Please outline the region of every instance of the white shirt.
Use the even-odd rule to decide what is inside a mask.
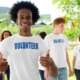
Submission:
[[[69,44],[68,45],[68,40],[66,36],[62,34],[56,35],[52,33],[48,35],[47,35],[44,40],[45,40],[45,41],[47,45],[50,49],[50,58],[51,56],[58,68],[66,67],[66,48],[68,48]]]
[[[10,80],[40,80],[38,68],[38,60],[39,56],[45,56],[45,55],[47,48],[45,44],[42,39],[41,39],[34,35],[30,37],[24,37],[17,34],[15,35],[14,35],[2,41],[0,47],[0,52],[2,52],[3,56],[3,57],[7,59],[8,55],[9,56],[10,62]]]
[[[75,69],[79,69],[80,71],[80,44],[79,46],[75,46],[73,50],[73,56],[77,56],[76,57]]]
[[[38,68],[39,70],[43,70],[44,72],[45,68],[40,64],[40,58],[39,56],[38,63]],[[40,36],[37,36],[40,38],[44,41]],[[46,42],[44,42],[44,43],[45,43]]]
[[[41,65],[39,60],[40,58],[38,60],[38,68],[39,70],[43,70],[44,72],[45,69],[46,68]]]

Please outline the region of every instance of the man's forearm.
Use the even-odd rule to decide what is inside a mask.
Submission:
[[[69,58],[67,50],[66,52],[66,59],[69,69],[71,69]]]
[[[58,69],[56,65],[51,65],[53,66],[49,66],[49,72],[50,76],[57,77],[58,73]]]
[[[50,65],[47,69],[50,75],[50,76],[55,77],[57,77],[58,73],[58,69],[53,60],[51,58],[52,65]]]

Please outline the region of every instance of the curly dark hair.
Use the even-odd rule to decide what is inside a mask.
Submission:
[[[41,17],[39,15],[39,11],[37,7],[32,3],[29,1],[30,2],[26,1],[20,1],[22,2],[18,2],[13,5],[10,11],[11,20],[12,20],[16,23],[17,14],[19,10],[25,8],[25,9],[29,9],[32,13],[32,17],[33,23],[34,25],[36,21],[37,23],[37,20]]]

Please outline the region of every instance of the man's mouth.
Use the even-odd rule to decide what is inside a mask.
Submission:
[[[21,23],[22,26],[30,26],[32,24],[28,23]]]

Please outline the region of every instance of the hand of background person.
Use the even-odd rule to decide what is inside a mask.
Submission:
[[[74,69],[72,69],[72,77],[74,74]]]
[[[71,69],[69,69],[69,77],[73,76],[73,70]]]

